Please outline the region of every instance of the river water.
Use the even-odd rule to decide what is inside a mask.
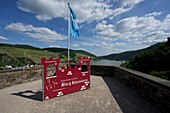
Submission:
[[[113,66],[119,66],[125,61],[121,61],[109,60],[103,59],[98,61],[93,61],[92,60],[91,65],[100,65]]]

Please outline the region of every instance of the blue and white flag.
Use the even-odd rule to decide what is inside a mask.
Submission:
[[[77,37],[79,37],[79,33],[80,34],[78,26],[76,22],[76,15],[72,9],[71,9],[70,5],[68,6],[70,10],[70,36]]]

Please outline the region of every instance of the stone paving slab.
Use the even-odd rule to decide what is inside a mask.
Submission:
[[[42,87],[42,81],[40,80],[35,81],[17,85],[3,89],[0,90],[0,113],[122,113],[122,111],[113,96],[105,82],[100,76],[91,76],[91,88],[86,90],[70,94],[60,97],[55,98],[45,101],[41,101]]]
[[[113,96],[119,105],[119,106],[121,109],[123,113],[160,113],[156,107],[152,105],[147,101],[143,98],[137,93],[133,90],[129,88],[123,84],[118,81],[118,80],[113,77],[105,76],[103,76],[103,79],[109,88]]]

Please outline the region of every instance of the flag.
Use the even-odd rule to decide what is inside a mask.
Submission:
[[[77,37],[79,37],[79,33],[80,34],[78,26],[76,22],[76,15],[72,9],[71,8],[69,4],[68,8],[69,6],[70,14],[70,36]]]

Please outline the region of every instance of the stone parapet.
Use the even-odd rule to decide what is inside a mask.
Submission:
[[[22,69],[10,70],[6,70],[0,71],[0,89],[10,86],[17,84],[20,84],[25,82],[37,80],[42,78],[42,67],[34,67],[32,68]],[[48,68],[48,72],[53,71],[54,71],[54,68]]]
[[[149,101],[152,105],[157,107],[162,113],[170,113],[170,81],[159,78],[146,74],[136,71],[121,67],[109,66],[105,66],[91,65],[91,75],[106,76],[110,76],[114,77],[122,83],[126,85],[128,87],[132,89],[138,94],[143,97],[146,101]],[[30,81],[36,80],[41,78],[42,76],[42,67],[35,67],[33,68],[26,69],[22,69],[11,71],[12,70],[6,71],[1,71],[0,74],[0,89],[5,87]],[[55,68],[51,68],[53,67],[49,68],[48,69],[48,73],[50,72],[54,72]]]
[[[109,66],[98,66],[92,65],[91,68],[91,74],[102,76],[108,76],[106,75],[112,76],[119,80],[122,83],[128,87],[134,90],[138,94],[143,97],[146,101],[149,101],[152,105],[157,107],[162,113],[170,113],[170,81],[166,80],[156,77],[146,74],[140,72],[125,68],[121,67]],[[102,71],[102,73],[99,72]]]

